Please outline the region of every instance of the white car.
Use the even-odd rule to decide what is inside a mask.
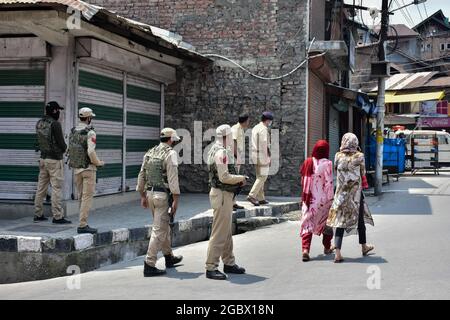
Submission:
[[[450,134],[444,131],[422,130],[400,130],[395,133],[397,137],[401,137],[402,133],[405,137],[406,141],[407,159],[410,159],[411,151],[411,136],[418,142],[419,146],[425,141],[429,141],[431,145],[432,139],[437,135],[439,147],[439,162],[440,166],[450,166]]]

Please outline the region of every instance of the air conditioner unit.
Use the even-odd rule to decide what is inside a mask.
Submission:
[[[371,76],[374,77],[390,77],[390,63],[387,61],[381,61],[377,62],[372,62],[371,65]]]

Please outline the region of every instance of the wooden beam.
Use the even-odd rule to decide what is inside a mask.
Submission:
[[[176,81],[176,71],[175,67],[142,56],[125,50],[96,39],[84,38],[77,40],[77,47],[76,51],[81,53],[82,60],[86,60],[86,58],[93,58],[97,63],[110,64],[122,70],[136,74],[149,77],[166,84],[172,83]]]
[[[0,58],[10,58],[14,59],[25,58],[45,58],[49,57],[47,50],[47,44],[43,40],[36,37],[13,37],[9,38],[5,38],[1,39],[2,46],[2,50],[0,50]]]
[[[0,18],[1,24],[11,25],[15,25],[20,24],[16,22],[29,21],[41,21],[58,18],[58,11],[42,10],[36,10],[34,11],[0,11]]]
[[[67,32],[54,30],[44,25],[32,22],[25,22],[25,20],[22,24],[23,28],[34,34],[43,40],[44,40],[54,46],[68,46],[69,42],[69,33]]]
[[[0,12],[0,20],[2,25],[13,26],[23,29],[27,25],[26,29],[40,37],[40,36],[47,37],[57,45],[57,46],[66,43],[67,39],[64,39],[65,35],[60,36],[56,35],[57,30],[67,30],[66,22],[70,15],[65,12],[61,12],[54,10],[36,10],[34,11],[10,11]],[[124,37],[98,27],[88,22],[81,20],[81,29],[71,29],[67,32],[76,37],[93,37],[131,52],[171,65],[178,66],[183,63],[183,59],[159,52],[156,50],[148,48]],[[34,32],[28,24],[30,22],[39,26]],[[48,29],[41,29],[44,27]]]
[[[25,30],[30,33],[33,34],[55,46],[68,46],[68,35],[63,33],[63,27],[60,31],[56,26],[61,24],[57,23],[59,19],[57,11],[39,10],[37,11],[10,11],[0,12],[0,20],[4,26],[5,25],[12,27],[16,27],[21,30]]]
[[[96,26],[84,21],[81,21],[81,29],[73,29],[69,31],[76,37],[93,37],[128,51],[171,65],[179,66],[183,63],[182,59],[162,53],[139,44],[119,35],[115,34]],[[59,17],[65,21],[70,16],[65,13],[59,12]]]

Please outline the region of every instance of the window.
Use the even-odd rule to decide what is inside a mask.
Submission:
[[[432,139],[433,137],[433,135],[432,134],[428,134],[422,133],[424,134],[414,134],[414,139],[424,140],[428,139]]]
[[[431,44],[427,44],[426,46],[426,50],[429,51],[431,50]]]
[[[436,105],[436,109],[438,114],[448,115],[448,101],[446,100],[442,100],[444,101],[439,101]]]
[[[440,50],[443,51],[445,50],[445,45],[446,44],[442,43],[440,45]]]
[[[447,50],[450,50],[450,43],[447,43]]]
[[[438,135],[438,142],[440,145],[447,144],[448,144],[448,140],[446,135]]]

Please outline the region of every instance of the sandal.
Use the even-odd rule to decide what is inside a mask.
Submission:
[[[369,252],[373,250],[374,248],[374,246],[372,245],[368,245],[366,250],[363,250],[362,253],[363,256],[367,256]]]
[[[308,262],[310,259],[310,257],[308,253],[303,253],[302,256],[302,261],[304,262]]]
[[[340,263],[344,262],[344,259],[342,258],[340,259],[336,259],[335,258],[334,263]]]
[[[335,250],[336,249],[334,245],[333,245],[328,249],[324,249],[324,253],[325,255],[329,255],[333,253]]]

